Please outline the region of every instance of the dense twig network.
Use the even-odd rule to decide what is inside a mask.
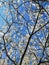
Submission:
[[[42,65],[40,64],[45,65],[49,65],[49,50],[48,52],[49,48],[49,11],[47,6],[47,8],[43,6],[43,2],[44,3],[48,2],[48,0],[26,0],[28,1],[24,0],[23,1],[19,0],[21,1],[17,0],[19,1],[13,0],[9,0],[5,1],[7,0],[3,1],[2,0],[0,1],[2,5],[1,7],[1,9],[2,7],[4,12],[3,17],[1,13],[0,16],[3,20],[3,22],[5,23],[4,27],[3,25],[0,31],[0,36],[1,34],[0,38],[1,52],[0,52],[1,54],[1,59],[3,59],[2,57],[4,57],[3,53],[7,54],[6,55],[6,57],[4,59],[6,60],[2,61],[4,60],[1,60],[0,64],[1,62],[1,65],[6,65],[4,64],[8,65],[12,65],[10,64],[15,65],[30,65],[32,62],[32,65]],[[4,6],[5,8],[6,11],[4,11]]]

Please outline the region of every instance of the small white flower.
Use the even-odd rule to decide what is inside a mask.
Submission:
[[[0,35],[3,36],[3,33],[1,32],[0,31]]]
[[[2,7],[2,2],[0,2],[0,7]]]
[[[21,0],[16,1],[19,3],[20,1]]]

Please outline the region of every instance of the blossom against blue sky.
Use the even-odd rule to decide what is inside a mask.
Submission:
[[[5,2],[5,6],[3,3],[3,7],[1,1],[0,3],[0,7],[1,5],[0,10],[0,32],[1,30],[1,29],[5,27],[4,32],[6,30],[7,32],[8,29],[8,28],[12,22],[17,22],[19,24],[16,24],[14,23],[11,27],[9,31],[9,33],[8,31],[6,35],[5,34],[5,39],[7,47],[6,47],[8,51],[8,53],[12,59],[14,59],[16,55],[16,62],[19,62],[20,60],[21,55],[20,57],[21,53],[19,52],[23,52],[28,38],[29,36],[29,34],[31,34],[32,31],[35,24],[36,19],[38,14],[39,8],[38,4],[34,3],[35,2],[31,3],[29,2],[28,4],[28,2],[22,5],[21,4],[24,2],[21,0],[17,0],[19,1],[13,0],[13,3],[17,2],[16,3],[18,4],[15,5],[14,3],[14,8],[11,4],[11,0],[10,3],[10,8],[8,4],[8,3],[6,5],[6,3],[7,2],[9,1],[7,0],[8,1],[5,0],[6,2]],[[49,31],[45,30],[43,34],[43,31],[41,30],[35,34],[35,36],[32,37],[32,40],[36,41],[33,43],[33,41],[31,41],[29,45],[32,46],[34,43],[35,46],[33,47],[36,49],[41,49],[39,53],[39,50],[37,54],[36,52],[37,58],[38,56],[41,57],[42,55],[42,51],[41,53],[42,50],[40,46],[36,46],[36,44],[40,44],[39,43],[37,40],[36,34],[37,36],[38,34],[38,38],[41,39],[41,42],[42,40],[44,44],[45,40],[46,39],[43,40],[44,36],[45,37],[44,35],[45,32],[46,36],[48,32]],[[49,16],[46,14],[48,13],[43,10],[43,12],[41,12],[39,17],[37,25],[34,32],[40,28],[40,26],[42,26],[46,23],[48,22],[49,18]],[[41,7],[42,6],[46,9],[48,6],[49,8],[49,2],[43,2],[43,4],[40,0]],[[3,52],[2,57],[2,59],[5,59],[6,58],[6,54],[7,53]],[[17,12],[16,8],[19,7],[18,10],[18,12]],[[49,10],[47,10],[48,12],[49,14]],[[16,52],[15,54],[15,50],[16,48]],[[27,26],[28,24],[28,28],[27,29]],[[21,5],[20,8],[19,5]],[[32,65],[31,62],[30,65]],[[29,29],[30,30],[26,30],[28,29]],[[40,23],[39,21],[40,19]],[[46,28],[46,26],[44,27]],[[6,29],[7,27],[7,31]],[[29,31],[29,33],[27,32]],[[10,39],[10,43],[9,41]],[[19,48],[20,46],[20,50]],[[10,54],[11,52],[11,56]]]

